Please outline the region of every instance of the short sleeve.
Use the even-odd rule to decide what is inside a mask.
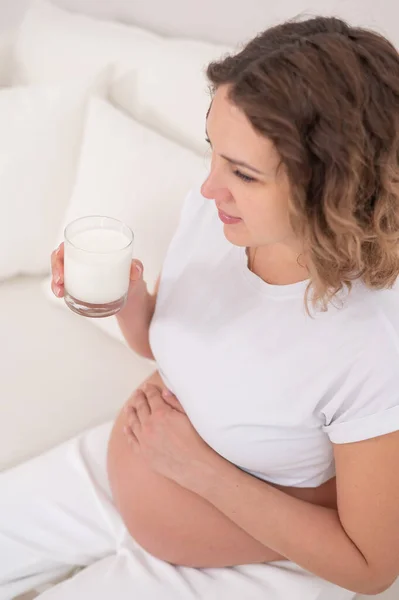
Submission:
[[[399,430],[399,355],[397,346],[386,336],[381,335],[381,339],[376,339],[373,343],[369,342],[353,363],[342,375],[336,392],[323,410],[325,421],[324,431],[329,437],[331,442],[337,444],[355,442],[387,434]]]

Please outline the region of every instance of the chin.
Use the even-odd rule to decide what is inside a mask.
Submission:
[[[223,229],[225,237],[228,241],[234,245],[242,247],[246,247],[251,245],[251,241],[247,233],[241,229],[241,224],[239,225],[224,225]]]

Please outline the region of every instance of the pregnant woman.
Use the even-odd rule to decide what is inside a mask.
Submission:
[[[154,295],[148,294],[140,261],[133,261],[128,302],[117,318],[131,349],[156,362],[157,370],[128,400],[115,421],[86,432],[39,457],[0,475],[0,600],[7,600],[33,587],[63,577],[76,567],[87,567],[42,594],[44,600],[189,598],[249,600],[347,600],[359,593],[374,595],[390,587],[399,573],[399,295],[392,288],[399,274],[399,56],[385,38],[330,17],[282,24],[259,35],[239,52],[207,67],[213,96],[205,124],[213,161],[207,179],[187,196],[177,231],[169,249]],[[63,246],[53,254],[53,293],[63,297]]]

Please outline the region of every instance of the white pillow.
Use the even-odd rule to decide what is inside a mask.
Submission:
[[[202,153],[206,146],[204,139],[204,119],[210,100],[203,70],[210,61],[230,51],[229,47],[199,41],[165,38],[140,28],[100,20],[69,12],[53,5],[46,0],[34,0],[26,14],[16,42],[14,76],[16,83],[33,83],[66,80],[77,76],[86,77],[107,64],[115,65],[115,83],[112,87],[111,100],[132,116],[189,148]]]
[[[146,54],[163,38],[139,28],[111,22],[103,21],[62,9],[45,0],[33,0],[25,14],[18,33],[15,46],[14,83],[21,84],[57,82],[83,77],[88,78],[105,66],[111,64],[117,65],[121,69],[130,68],[141,60],[139,54]]]
[[[58,240],[62,242],[64,226],[71,221],[82,216],[93,214],[102,214],[120,219],[132,227],[135,236],[133,254],[144,263],[144,276],[151,290],[160,272],[165,254],[178,222],[182,203],[188,191],[206,176],[207,160],[163,137],[126,116],[105,101],[93,97],[89,106],[79,167],[75,187]],[[92,319],[93,323],[119,339],[123,339],[117,326],[115,317],[107,319]],[[50,297],[60,305],[64,305],[50,293]],[[44,286],[49,293],[50,286],[47,279]]]
[[[110,91],[110,97],[115,103],[137,119],[154,127],[163,134],[202,154],[206,147],[205,136],[205,117],[211,100],[205,75],[205,70],[208,63],[232,51],[230,48],[192,40],[169,39],[158,45],[144,57],[142,63],[138,67],[116,77]]]
[[[79,85],[63,86],[39,86],[8,88],[0,90],[0,253],[0,280],[19,274],[43,274],[49,271],[49,256],[59,229],[72,190],[83,125],[85,101],[91,88],[83,88]]]

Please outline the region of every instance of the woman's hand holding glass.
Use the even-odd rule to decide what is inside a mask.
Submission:
[[[62,242],[57,249],[52,252],[51,257],[51,265],[52,275],[51,288],[54,294],[58,298],[63,298],[65,293],[64,284],[64,242]],[[128,301],[133,295],[134,291],[142,285],[145,285],[143,278],[143,273],[144,269],[141,261],[134,259],[131,264],[128,297]]]

